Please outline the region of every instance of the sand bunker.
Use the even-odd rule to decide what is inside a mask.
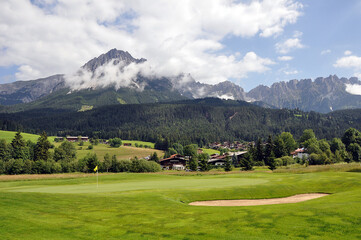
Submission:
[[[318,193],[313,193],[309,194],[301,194],[283,198],[261,199],[256,199],[230,200],[226,200],[204,201],[199,201],[190,203],[189,205],[200,206],[246,206],[267,205],[279,204],[292,203],[296,203],[305,201],[318,198],[329,195],[330,194]]]

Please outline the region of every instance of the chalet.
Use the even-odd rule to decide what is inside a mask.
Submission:
[[[68,136],[66,137],[67,141],[72,142],[78,142],[80,140],[84,142],[88,142],[89,138],[88,140],[88,137],[84,136],[86,137],[80,136],[82,137]]]
[[[239,151],[237,152],[229,152],[223,155],[213,154],[211,155],[209,160],[208,161],[209,164],[217,166],[221,166],[225,164],[227,155],[232,161],[232,157],[235,156],[237,159],[237,164],[246,152],[247,154],[247,151]]]
[[[223,166],[225,164],[227,155],[212,155],[210,159],[208,161],[209,164],[217,166]]]
[[[292,154],[290,155],[294,156],[292,157],[295,158],[297,157],[301,159],[305,157],[306,158],[308,158],[309,154],[308,154],[306,149],[302,148],[299,148],[294,151],[290,153]]]
[[[177,154],[173,154],[175,155],[172,155],[168,158],[162,159],[160,160],[160,164],[163,169],[167,170],[171,169],[176,170],[185,170],[187,163],[187,161],[184,156]]]

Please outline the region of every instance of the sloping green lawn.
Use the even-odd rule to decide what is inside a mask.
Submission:
[[[219,239],[361,239],[361,172],[324,172],[299,174],[285,173],[245,173],[210,175],[205,174],[183,175],[179,174],[134,174],[126,173],[106,175],[99,174],[99,187],[97,188],[95,174],[89,174],[88,177],[79,178],[15,181],[0,181],[0,231],[2,239]],[[300,203],[263,206],[241,207],[211,207],[189,206],[188,203],[199,200],[272,198],[290,196],[302,193],[328,193],[332,195]]]
[[[16,133],[15,131],[6,131],[0,130],[0,139],[5,139],[9,144],[12,141]],[[25,141],[30,140],[35,143],[38,141],[39,135],[34,134],[22,133],[21,134]],[[54,142],[54,138],[56,137],[48,137],[48,138],[50,142]]]

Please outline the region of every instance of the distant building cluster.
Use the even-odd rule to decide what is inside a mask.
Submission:
[[[71,136],[66,136],[68,137],[63,138],[65,137],[55,137],[55,141],[64,141],[65,139],[70,142],[81,142],[79,141],[88,142],[89,140],[90,139],[86,136],[77,136],[79,137]]]
[[[209,148],[219,150],[217,149],[225,148],[223,149],[238,150],[246,150],[248,148],[249,144],[253,144],[251,143],[242,143],[238,141],[232,142],[227,142],[229,141],[221,143],[220,142],[216,142],[209,144]]]
[[[188,162],[190,157],[177,154],[174,154],[167,158],[163,159],[160,160],[160,164],[163,170],[185,170],[187,167]],[[237,161],[241,159],[243,154],[247,153],[247,151],[240,151],[238,152],[229,152],[222,155],[216,154],[212,154],[208,160],[208,164],[210,165],[217,166],[222,166],[226,163],[226,158],[228,157],[232,158],[233,156],[236,157]]]

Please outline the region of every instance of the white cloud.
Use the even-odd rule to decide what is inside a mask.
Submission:
[[[346,91],[351,94],[356,95],[361,95],[361,85],[357,84],[346,84]]]
[[[329,49],[325,50],[324,49],[321,53],[321,55],[325,55],[331,53],[331,50]]]
[[[291,71],[284,71],[283,73],[287,75],[295,75],[299,73],[297,70],[293,70]]]
[[[281,56],[277,58],[279,59],[277,60],[282,61],[290,61],[294,58],[291,56]]]
[[[352,53],[352,52],[348,50],[347,49],[344,53],[344,55],[348,56],[353,54]]]
[[[297,38],[292,38],[288,39],[283,42],[280,42],[276,44],[276,50],[277,52],[282,54],[286,54],[293,50],[298,49],[300,49],[306,47],[302,44],[300,39],[296,37]]]
[[[20,66],[18,70],[20,71],[15,74],[15,75],[17,79],[25,79],[29,77],[33,79],[40,77],[41,75],[40,71],[28,65],[23,65],[21,66]]]
[[[356,72],[358,73],[354,73],[354,76],[358,78],[360,81],[361,79],[361,72]]]
[[[361,69],[361,57],[356,56],[354,55],[350,55],[352,56],[348,56],[340,58],[339,58],[333,66],[335,67],[342,68],[352,68],[358,70],[356,69]]]
[[[177,74],[181,72],[191,73],[198,81],[215,83],[230,78],[245,78],[249,72],[263,72],[268,70],[273,61],[261,57],[251,52],[241,56],[225,55],[220,52],[224,47],[221,42],[226,36],[249,37],[268,37],[280,34],[286,25],[294,23],[302,13],[302,5],[295,0],[270,0],[243,2],[228,0],[202,0],[197,1],[155,0],[150,4],[147,0],[72,1],[68,0],[36,0],[33,5],[29,0],[2,0],[0,4],[0,31],[4,33],[0,35],[0,48],[2,52],[0,59],[0,66],[20,65],[16,78],[24,80],[47,76],[58,73],[72,73],[80,66],[90,59],[113,48],[125,50],[137,58],[145,57],[160,74]]]

